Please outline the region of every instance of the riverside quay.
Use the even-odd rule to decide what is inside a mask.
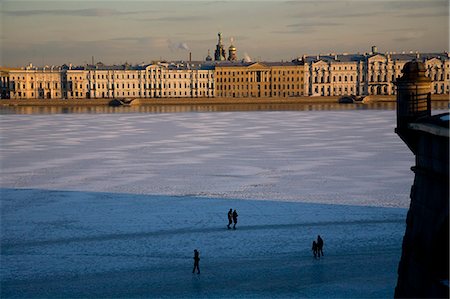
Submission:
[[[254,62],[236,59],[236,47],[230,49],[230,60],[212,60],[209,54],[204,61],[192,61],[156,62],[138,65],[106,65],[99,63],[80,66],[69,65],[36,67],[31,64],[22,68],[0,68],[1,99],[79,99],[102,98],[172,98],[243,97],[274,97],[368,95],[395,95],[394,81],[400,77],[403,66],[410,61],[418,61],[424,64],[427,76],[432,80],[432,94],[449,94],[449,53],[378,53],[375,46],[370,53],[358,54],[334,54],[309,56],[305,55],[290,62]]]

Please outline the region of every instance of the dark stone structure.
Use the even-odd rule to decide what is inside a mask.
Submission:
[[[395,298],[449,298],[449,113],[431,116],[431,80],[425,76],[425,66],[420,62],[412,61],[404,65],[402,77],[397,80],[397,125],[396,132],[414,154],[416,158],[415,166],[410,169],[416,173],[410,196],[411,202],[406,221],[407,225],[403,240],[401,260],[399,264],[397,285],[395,291]]]

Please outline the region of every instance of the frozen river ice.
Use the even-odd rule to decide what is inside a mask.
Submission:
[[[1,120],[1,297],[281,297],[330,298],[392,297],[396,281],[396,273],[413,175],[410,170],[414,157],[394,133],[395,111],[377,110],[344,111],[230,112],[221,113],[2,115]],[[310,245],[318,233],[325,238],[325,257],[319,261],[311,258]],[[236,208],[240,216],[237,231],[226,230],[226,214],[229,208]],[[191,275],[193,248],[200,249],[202,275]]]
[[[169,195],[185,195],[224,198],[257,199],[395,207],[409,207],[408,195],[413,176],[410,170],[414,157],[394,132],[395,111],[361,111],[240,112],[230,113],[118,114],[23,115],[2,116],[2,186],[10,188],[33,188],[54,190],[95,191],[119,193]]]

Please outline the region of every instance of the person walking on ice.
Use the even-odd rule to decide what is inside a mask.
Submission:
[[[200,274],[199,263],[200,260],[199,255],[199,250],[198,252],[196,248],[194,251],[194,267],[192,273],[195,273],[196,268],[197,270],[197,274]]]
[[[316,241],[313,241],[312,245],[312,249],[314,257],[314,258],[318,258],[317,257],[318,250]]]
[[[238,215],[236,210],[235,209],[232,215],[233,220],[234,224],[233,229],[236,229],[237,219]]]
[[[233,220],[232,221],[233,217],[233,212],[231,208],[228,213],[228,223],[227,228],[230,229],[230,225],[232,224]]]
[[[321,255],[324,256],[323,251],[323,247],[324,243],[322,238],[318,234],[317,241],[317,247],[318,257],[320,258]]]

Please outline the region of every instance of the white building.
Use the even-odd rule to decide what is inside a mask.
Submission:
[[[368,54],[335,54],[311,56],[305,56],[300,60],[305,63],[305,90],[307,90],[309,95],[331,96],[350,95],[395,95],[395,90],[394,81],[403,74],[401,72],[405,63],[412,60],[418,60],[424,62],[427,68],[427,75],[433,80],[433,94],[449,94],[449,53],[403,53],[399,54],[393,53],[387,53],[383,54],[374,52]]]
[[[214,97],[214,72],[212,67],[192,65],[188,65],[185,63],[159,63],[147,65],[132,67],[126,65],[122,66],[110,66],[98,65],[94,67],[90,66],[74,69],[69,69],[66,71],[67,87],[67,98],[153,98],[196,97]]]

